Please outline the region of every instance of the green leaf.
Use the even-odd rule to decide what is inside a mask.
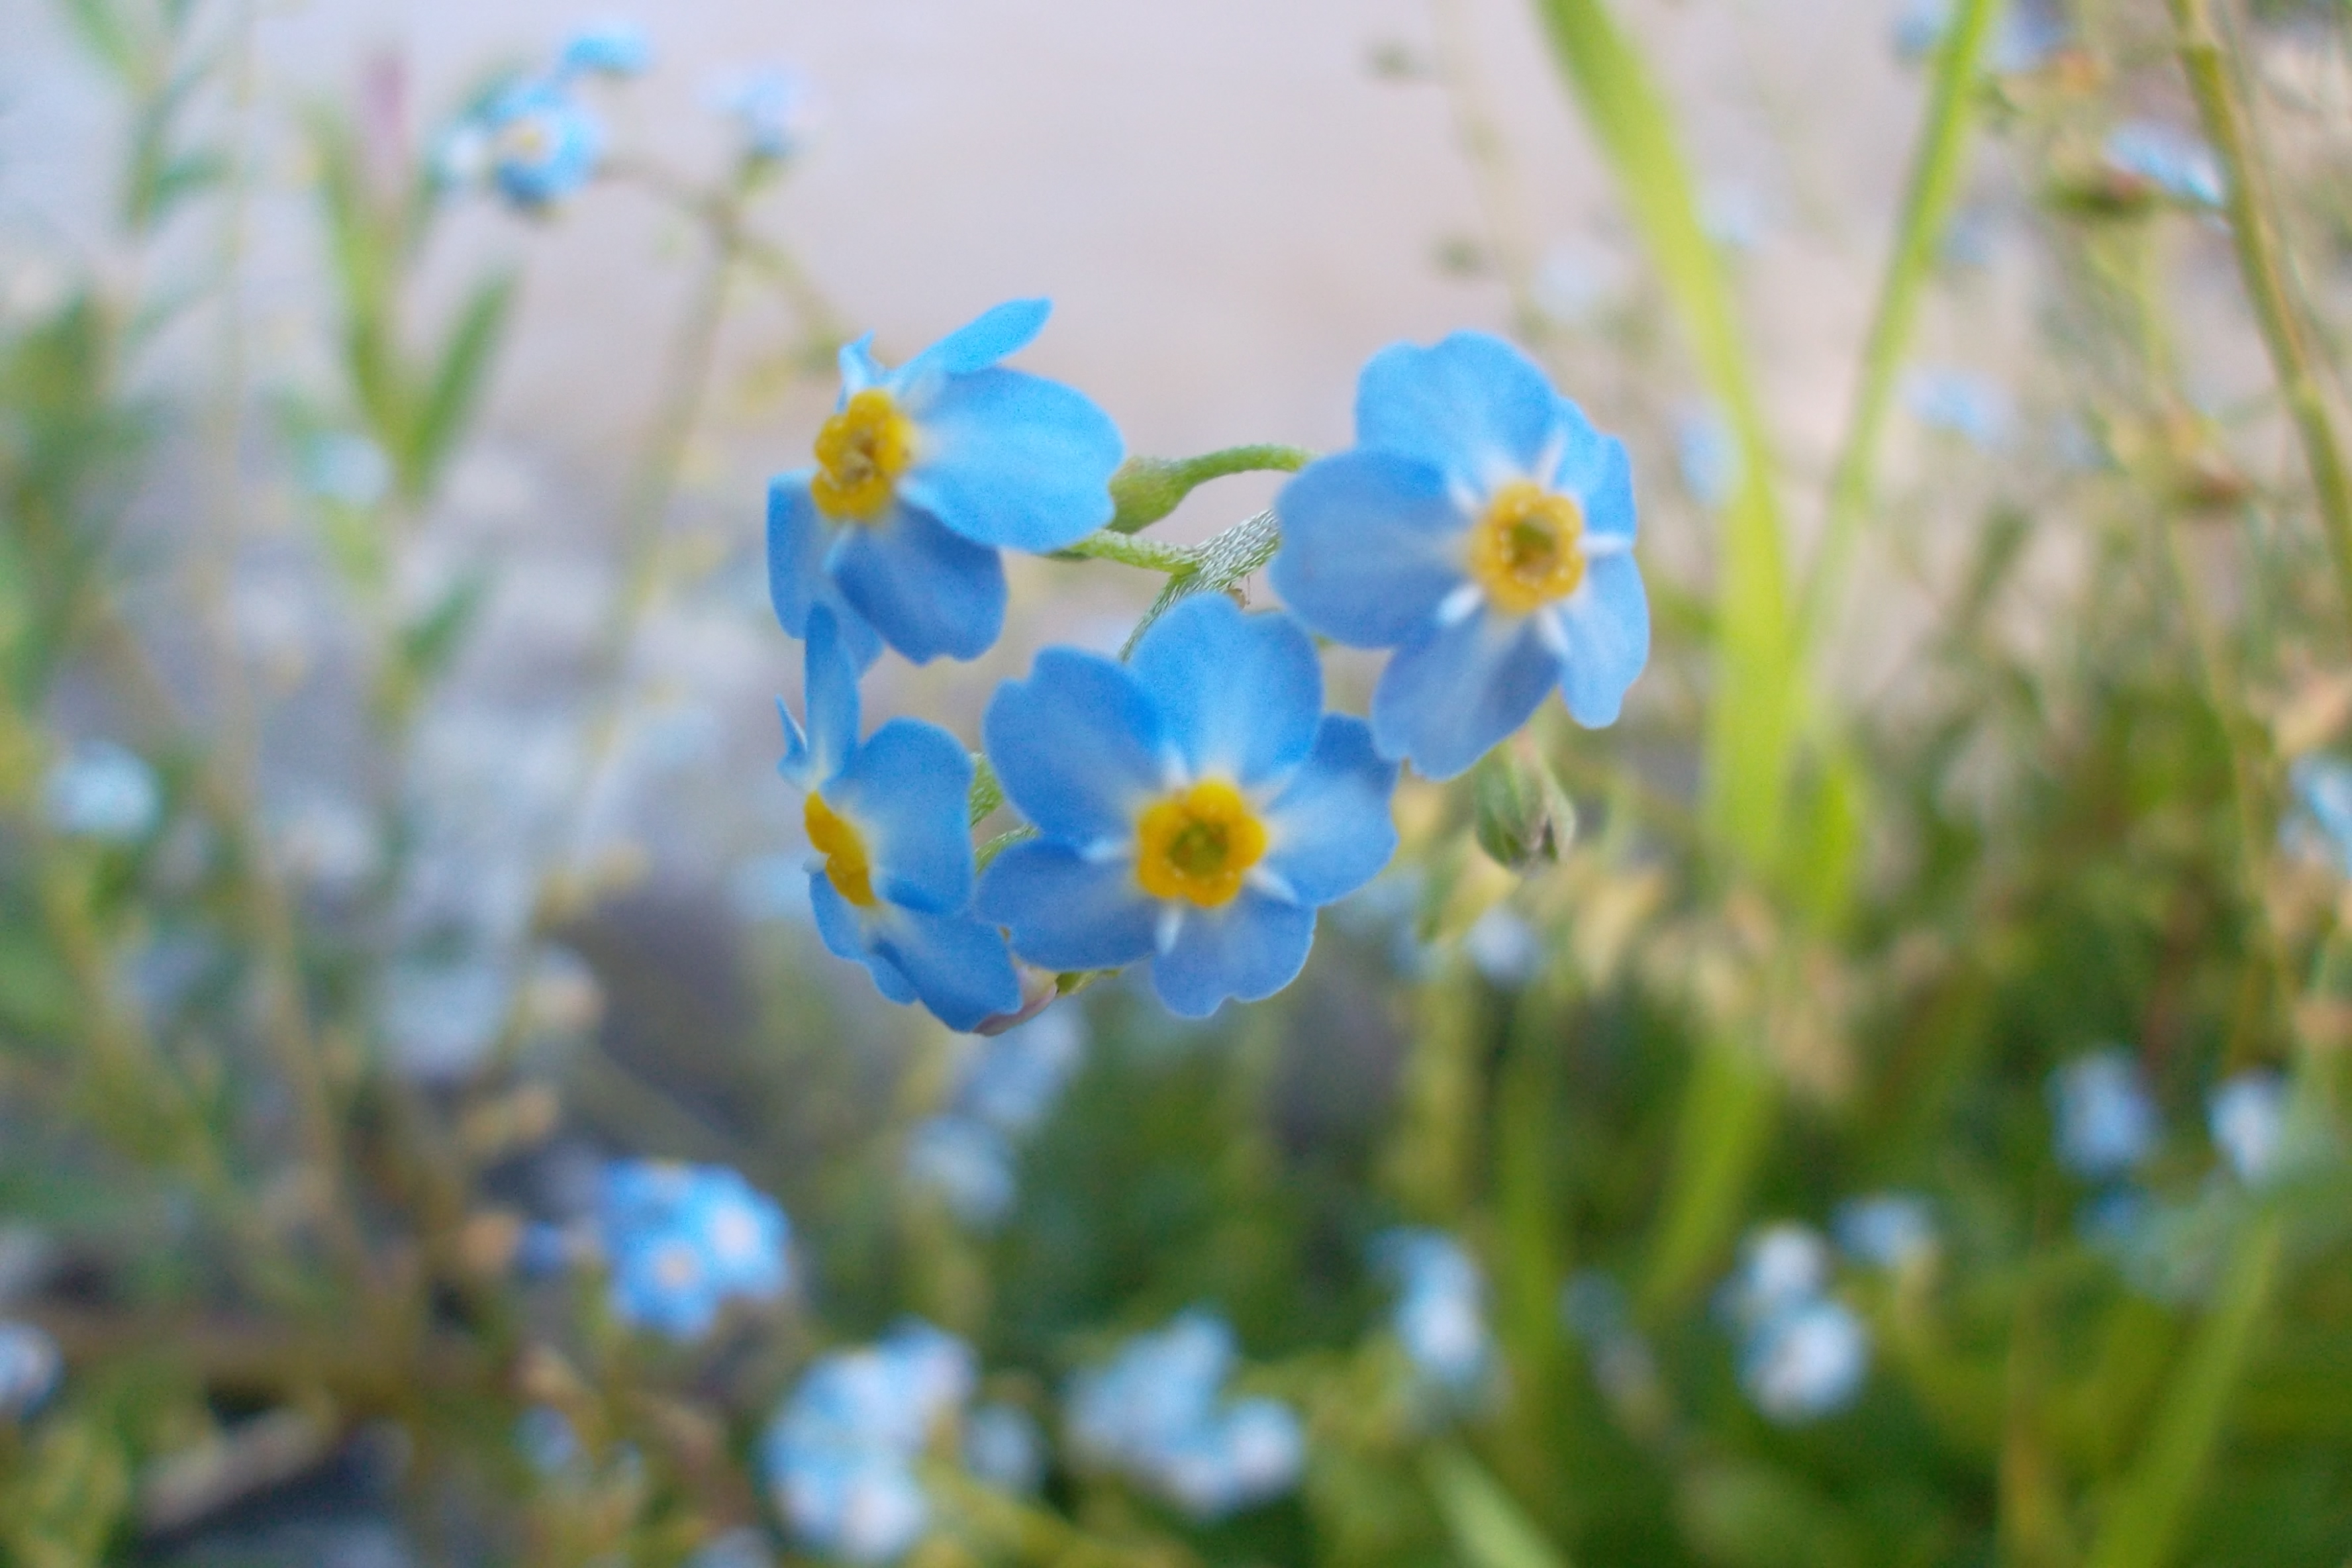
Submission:
[[[515,292],[515,279],[507,274],[480,284],[469,298],[440,354],[399,462],[404,490],[413,500],[424,500],[430,492],[478,406],[488,371],[509,314]]]
[[[419,686],[429,684],[444,668],[462,644],[464,635],[486,600],[491,578],[488,571],[477,570],[467,574],[422,616],[404,628],[401,637],[401,657],[412,680]]]
[[[1570,1568],[1570,1560],[1538,1530],[1510,1494],[1476,1461],[1459,1448],[1445,1445],[1431,1450],[1424,1462],[1425,1477],[1448,1531],[1467,1568]]]
[[[116,6],[108,0],[65,0],[65,11],[75,33],[83,46],[117,77],[126,82],[135,79],[139,70],[141,54]]]
[[[1774,468],[1746,352],[1720,263],[1700,224],[1695,190],[1670,114],[1644,60],[1601,0],[1537,0],[1556,62],[1615,174],[1621,190],[1716,400],[1725,410],[1741,450],[1743,482],[1723,515],[1718,563],[1718,637],[1706,757],[1706,820],[1717,839],[1753,870],[1767,871],[1774,864],[1798,714],[1795,649],[1789,613],[1785,531],[1773,485]]]

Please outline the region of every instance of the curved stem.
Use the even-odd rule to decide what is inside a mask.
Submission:
[[[2237,87],[2209,0],[2169,0],[2170,12],[2180,33],[2177,49],[2208,134],[2228,174],[2228,218],[2242,276],[2284,396],[2297,428],[2346,608],[2352,615],[2352,481],[2309,339],[2310,328],[2296,302],[2270,203],[2265,173],[2256,154],[2250,116]]]
[[[1105,531],[1121,534],[1134,533],[1167,517],[1197,486],[1217,478],[1250,471],[1296,472],[1314,459],[1314,454],[1303,448],[1276,444],[1251,444],[1224,448],[1184,459],[1132,457],[1113,475],[1109,486],[1116,510]]]

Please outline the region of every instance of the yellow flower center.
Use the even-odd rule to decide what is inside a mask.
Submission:
[[[914,460],[914,427],[884,389],[868,387],[856,395],[822,426],[814,447],[820,469],[812,482],[812,498],[819,510],[830,519],[866,521],[877,518],[889,506],[897,481]]]
[[[825,858],[824,873],[835,890],[855,906],[869,910],[878,903],[871,884],[869,862],[864,845],[856,831],[812,790],[805,797],[803,816],[806,833],[813,847]]]
[[[1528,614],[1575,591],[1585,574],[1586,560],[1581,545],[1584,520],[1580,505],[1573,497],[1547,490],[1528,480],[1516,480],[1500,487],[1471,532],[1467,568],[1497,609],[1512,616]]]
[[[1184,899],[1205,908],[1225,904],[1238,893],[1246,872],[1263,858],[1266,847],[1266,831],[1244,797],[1232,784],[1211,779],[1147,807],[1138,820],[1137,877],[1147,894],[1157,899]]]
[[[554,152],[557,138],[542,115],[532,114],[509,121],[499,129],[497,135],[498,149],[502,160],[523,164],[534,164],[546,161]]]

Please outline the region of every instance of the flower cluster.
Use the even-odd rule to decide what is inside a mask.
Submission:
[[[600,1260],[609,1273],[611,1310],[623,1321],[685,1342],[708,1334],[729,1302],[771,1303],[792,1287],[791,1227],[781,1207],[729,1168],[620,1159],[606,1163],[598,1173],[595,1210],[577,1232],[534,1225],[522,1235],[519,1262],[528,1271],[545,1271],[583,1258]]]
[[[1221,1398],[1238,1355],[1233,1331],[1222,1318],[1196,1308],[1183,1313],[1164,1329],[1132,1338],[1108,1364],[1082,1373],[1072,1382],[1066,1416],[1069,1440],[1077,1457],[1089,1464],[1123,1472],[1195,1518],[1214,1520],[1282,1495],[1297,1483],[1304,1463],[1304,1434],[1291,1408],[1269,1398]]]
[[[489,95],[451,130],[440,149],[439,165],[444,180],[459,186],[488,183],[515,207],[540,211],[574,194],[595,175],[605,152],[603,124],[581,99],[577,87],[584,77],[626,78],[641,74],[651,64],[651,46],[640,29],[618,25],[589,29],[572,37],[546,71],[506,83]]]
[[[809,1546],[820,1552],[861,1563],[890,1562],[908,1552],[929,1529],[931,1507],[913,1468],[937,1432],[971,1396],[977,1373],[971,1351],[962,1342],[920,1321],[908,1320],[874,1345],[824,1355],[814,1362],[775,1415],[763,1437],[761,1464],[778,1510]]]
[[[817,925],[830,950],[866,965],[887,997],[920,1003],[953,1029],[999,1027],[1051,995],[1013,966],[1067,974],[1144,965],[1161,1002],[1187,1017],[1282,990],[1304,966],[1320,909],[1368,883],[1396,850],[1389,802],[1403,761],[1435,779],[1457,775],[1523,723],[1554,687],[1581,723],[1610,723],[1648,654],[1647,603],[1631,553],[1635,521],[1628,459],[1519,353],[1493,336],[1461,332],[1427,350],[1401,344],[1374,357],[1358,388],[1358,448],[1308,464],[1281,492],[1271,574],[1290,613],[1248,614],[1222,595],[1171,593],[1122,659],[1051,647],[989,701],[981,726],[1003,798],[1026,821],[976,877],[967,813],[974,768],[944,730],[900,719],[859,742],[856,679],[887,647],[913,661],[978,657],[1001,636],[1007,596],[1002,550],[1049,552],[1076,545],[1111,521],[1124,443],[1108,417],[1076,391],[1002,364],[1042,330],[1049,307],[1034,300],[999,306],[892,370],[862,341],[842,351],[843,392],[806,465],[772,482],[766,523],[771,600],[782,628],[807,643],[806,731],[787,714],[784,775],[803,790]],[[1010,1176],[986,1128],[966,1119],[925,1129],[915,1158],[983,1214],[1010,1203]],[[1313,634],[1392,651],[1366,721],[1328,711]]]
[[[1478,1265],[1457,1239],[1439,1230],[1402,1228],[1385,1233],[1376,1243],[1376,1258],[1399,1287],[1389,1326],[1418,1374],[1445,1396],[1460,1400],[1475,1394],[1487,1382],[1495,1363],[1495,1350],[1486,1319],[1486,1285]]]
[[[1800,1423],[1834,1413],[1853,1401],[1869,1365],[1869,1331],[1853,1310],[1828,1292],[1831,1253],[1821,1235],[1803,1225],[1780,1222],[1755,1230],[1743,1244],[1738,1268],[1721,1291],[1720,1308],[1739,1342],[1738,1373],[1742,1385],[1761,1414],[1780,1424]]]

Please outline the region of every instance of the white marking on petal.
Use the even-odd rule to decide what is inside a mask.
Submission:
[[[1115,864],[1133,858],[1136,848],[1134,841],[1103,837],[1084,847],[1080,850],[1081,858],[1089,865],[1103,865]]]
[[[803,870],[812,873],[821,873],[824,871],[827,864],[827,857],[819,853],[813,853],[804,859],[803,867]]]
[[[1171,952],[1181,935],[1185,916],[1184,908],[1179,900],[1169,900],[1163,904],[1157,919],[1155,929],[1155,950],[1161,955]]]
[[[1261,864],[1252,868],[1245,876],[1245,883],[1256,889],[1286,903],[1297,906],[1303,902],[1294,887],[1281,875]]]
[[[1580,547],[1588,561],[1606,558],[1629,552],[1634,544],[1631,538],[1616,534],[1597,536],[1587,533],[1580,541]]]
[[[1485,590],[1475,582],[1465,582],[1450,591],[1441,602],[1436,612],[1437,624],[1442,627],[1450,627],[1460,624],[1476,613],[1485,601]]]
[[[1556,658],[1566,660],[1570,656],[1570,641],[1561,618],[1565,605],[1554,605],[1538,613],[1534,618],[1538,639]]]

